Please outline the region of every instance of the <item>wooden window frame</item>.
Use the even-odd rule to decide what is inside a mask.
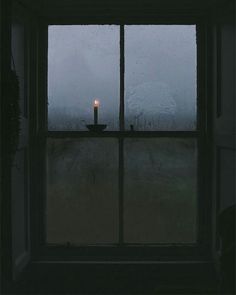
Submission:
[[[34,136],[36,141],[37,151],[33,159],[35,169],[33,177],[37,179],[38,185],[33,194],[34,195],[33,206],[31,212],[31,221],[32,253],[35,260],[66,261],[157,261],[180,260],[201,260],[210,258],[211,242],[211,199],[206,197],[210,195],[210,185],[207,187],[207,180],[210,175],[210,165],[206,160],[209,155],[209,144],[207,139],[210,132],[209,119],[209,105],[207,101],[207,96],[208,90],[206,86],[207,78],[207,52],[206,43],[207,30],[203,21],[197,17],[190,18],[182,17],[176,19],[168,18],[157,21],[139,21],[135,22],[99,21],[66,22],[60,20],[41,24],[39,33],[38,52],[38,96],[36,102],[37,114],[35,118],[35,123],[37,127]],[[124,245],[118,247],[111,245],[97,245],[84,247],[60,246],[50,246],[45,244],[45,201],[46,191],[45,187],[46,181],[45,146],[48,137],[53,138],[59,138],[104,137],[117,138],[119,141],[119,151],[121,158],[119,161],[119,182],[120,192],[123,188],[123,162],[122,158],[123,152],[123,142],[124,138],[157,138],[161,137],[192,138],[196,138],[198,143],[198,224],[197,244],[146,244]],[[120,50],[121,54],[120,63],[120,97],[121,101],[120,114],[120,131],[107,131],[97,134],[91,133],[88,131],[47,131],[47,57],[48,25],[57,25],[72,24],[78,25],[83,24],[115,24],[120,25]],[[134,24],[138,25],[145,24],[154,24],[158,25],[169,24],[196,25],[197,41],[197,127],[196,131],[124,131],[124,25]],[[119,207],[123,208],[123,200],[122,193],[119,193]],[[120,243],[122,242],[123,228],[120,223],[119,236]],[[123,216],[122,209],[119,209],[119,220]]]

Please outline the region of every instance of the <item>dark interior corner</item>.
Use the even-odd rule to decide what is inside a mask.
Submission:
[[[198,294],[235,295],[235,239],[236,157],[235,36],[235,0],[229,0],[56,0],[0,0],[0,139],[1,144],[0,177],[0,294]],[[113,64],[112,57],[117,63],[116,85],[118,90],[117,107],[113,127],[99,133],[84,130],[85,126],[61,128],[63,122],[59,119],[55,128],[51,127],[52,101],[47,90],[55,83],[56,95],[60,96],[67,84],[78,91],[92,93],[93,84],[101,80],[101,93],[113,93],[115,87],[109,82],[115,72],[108,67]],[[115,25],[116,38],[99,44],[99,30],[92,32],[90,42],[98,40],[99,48],[95,50],[81,41],[79,45],[67,44],[66,33],[63,42],[66,49],[78,57],[80,48],[85,48],[84,60],[72,62],[85,74],[79,89],[72,80],[61,79],[55,82],[51,70],[55,63],[49,61],[59,47],[52,45],[48,28],[54,25]],[[146,106],[154,102],[145,97],[146,89],[156,92],[162,91],[164,99],[157,105],[164,108],[157,125],[161,127],[162,119],[167,112],[184,114],[188,107],[196,113],[187,129],[176,120],[172,125],[159,129],[142,119],[143,112],[133,118],[131,113],[139,110],[126,102],[129,80],[132,87],[129,102],[137,91],[155,124],[156,120],[155,108]],[[180,37],[176,37],[176,45],[169,43],[171,38],[164,34],[158,35],[157,48],[153,37],[147,46],[148,37],[145,30],[148,25],[192,25],[194,42],[193,58],[188,60],[184,42],[178,43]],[[172,61],[179,70],[170,83],[180,89],[180,78],[187,83],[192,79],[197,94],[192,108],[189,101],[178,104],[178,96],[191,91],[190,87],[172,97],[164,82],[156,83],[154,78],[166,63],[170,69]],[[99,67],[103,60],[106,65],[106,81],[102,72],[90,74],[86,62],[94,62],[91,51],[99,57],[95,61]],[[130,25],[143,26],[141,42],[136,46],[133,30],[128,31]],[[163,58],[157,63],[151,54],[156,54],[161,39],[170,47],[162,50]],[[71,102],[68,94],[62,105],[63,112]],[[143,72],[132,80],[133,72],[138,71],[139,60]],[[94,105],[94,126],[100,118]],[[150,60],[143,58],[144,52],[150,50]],[[183,47],[182,55],[177,56],[177,46]],[[75,192],[81,196],[81,200],[72,200]],[[185,73],[184,67],[194,69],[189,75]],[[91,34],[81,30],[82,39]],[[140,81],[145,75],[145,70],[150,81]],[[167,78],[172,75],[172,70],[166,69]],[[84,85],[88,75],[91,85]],[[189,201],[188,193],[193,195],[193,203]],[[83,192],[89,199],[87,204],[83,198]],[[106,102],[101,102],[101,110],[105,108]],[[55,77],[61,70],[55,67]],[[135,55],[138,50],[142,53],[135,59]],[[156,201],[152,201],[156,195],[161,197]],[[172,54],[166,59],[168,49]],[[94,196],[99,196],[99,201],[94,201]],[[145,196],[145,203],[138,200]],[[133,80],[141,82],[138,87]],[[94,156],[93,148],[98,147]],[[182,67],[182,59],[187,61]],[[70,115],[74,107],[71,103]],[[107,55],[111,59],[106,63]]]

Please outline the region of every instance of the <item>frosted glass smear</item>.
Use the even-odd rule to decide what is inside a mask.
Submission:
[[[48,126],[49,130],[86,130],[86,124],[92,124],[94,119],[93,115],[93,102],[95,98],[100,100],[100,105],[98,117],[98,123],[103,124],[107,124],[107,130],[116,130],[119,125],[118,119],[119,109],[119,64],[120,60],[119,43],[119,26],[111,25],[66,25],[58,26],[49,26],[48,35],[48,118]]]
[[[125,26],[125,104],[126,129],[130,129],[131,124],[135,130],[196,130],[196,29],[194,25],[132,25],[130,26]]]
[[[73,245],[83,244],[114,243],[118,243],[118,162],[117,139],[49,139],[47,145],[47,202],[46,219],[47,243],[65,244],[69,242]]]
[[[125,243],[192,243],[196,242],[197,191],[197,156],[196,141],[191,139],[174,139],[160,138],[158,139],[126,139],[124,147],[125,159],[124,190],[124,239]]]

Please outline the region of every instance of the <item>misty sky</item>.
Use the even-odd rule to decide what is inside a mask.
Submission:
[[[128,130],[130,124],[134,125],[135,130],[193,130],[196,126],[196,28],[192,25],[132,25],[125,27],[125,110],[126,126]],[[119,25],[65,25],[63,26],[49,26],[48,72],[49,130],[86,130],[85,124],[93,123],[93,102],[96,97],[100,100],[99,123],[107,124],[107,130],[117,130],[119,125],[120,69]]]

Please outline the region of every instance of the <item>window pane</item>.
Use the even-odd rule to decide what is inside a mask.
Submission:
[[[93,124],[94,117],[93,108],[93,102],[95,98],[99,99],[100,103],[98,119],[98,123],[103,124],[107,124],[107,130],[115,130],[118,128],[119,100],[119,65],[120,61],[119,50],[119,26],[111,25],[65,25],[63,26],[50,26],[48,40],[49,45],[48,50],[48,125],[49,130],[86,130],[86,124]]]
[[[196,29],[194,25],[133,25],[125,27],[125,80],[126,118],[126,129],[130,129],[130,125],[133,125],[134,130],[194,130],[196,127]]]
[[[116,243],[118,239],[118,163],[117,139],[49,139],[47,146],[47,243],[54,243],[91,244],[98,243]]]
[[[124,239],[126,243],[192,243],[196,241],[197,188],[197,152],[195,139],[187,139],[160,138],[158,139],[126,139],[124,147],[125,158],[124,193]]]

